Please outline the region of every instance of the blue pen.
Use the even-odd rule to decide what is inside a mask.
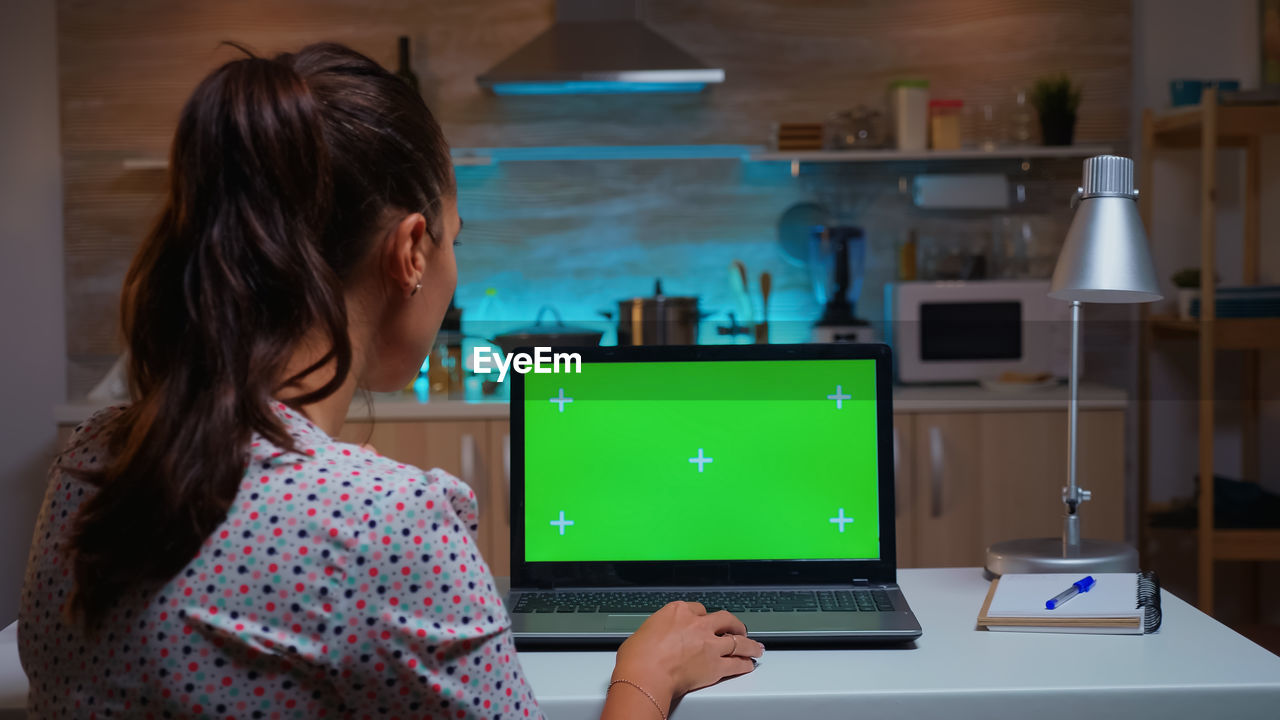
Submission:
[[[1093,587],[1096,582],[1092,576],[1086,576],[1086,577],[1074,583],[1067,589],[1045,603],[1046,609],[1052,610],[1057,608],[1078,594],[1087,592]]]

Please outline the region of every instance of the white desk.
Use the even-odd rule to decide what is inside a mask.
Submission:
[[[691,694],[677,708],[672,720],[739,718],[904,718],[1074,720],[1157,718],[1163,720],[1276,718],[1280,713],[1280,659],[1166,592],[1163,597],[1164,627],[1150,636],[1060,635],[975,631],[974,621],[989,584],[976,569],[901,570],[900,582],[925,631],[913,648],[830,651],[769,651],[754,673]],[[529,680],[550,720],[597,720],[613,662],[612,652],[545,653],[520,653]],[[17,661],[15,624],[0,632],[0,703],[0,718],[21,717],[26,683]]]
[[[21,667],[17,645],[17,625],[16,621],[0,630],[0,720],[20,720],[26,716],[25,711],[28,686],[27,679]]]
[[[1162,598],[1164,625],[1158,633],[1146,636],[1068,635],[976,631],[973,624],[988,588],[979,568],[901,570],[900,583],[923,628],[923,637],[909,648],[826,651],[767,651],[755,672],[691,694],[675,710],[673,720],[740,718],[945,718],[949,720],[1023,718],[1034,720],[1228,718],[1280,718],[1280,659],[1167,592]],[[550,720],[598,719],[614,653],[598,652],[521,652],[526,675]]]

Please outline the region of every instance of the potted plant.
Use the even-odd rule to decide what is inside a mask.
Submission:
[[[1172,276],[1171,281],[1177,289],[1177,305],[1179,317],[1183,319],[1194,319],[1191,311],[1192,303],[1200,297],[1201,273],[1200,268],[1182,268]]]
[[[1042,134],[1043,145],[1071,145],[1081,97],[1081,89],[1073,83],[1067,74],[1041,78],[1036,81],[1031,92],[1031,101],[1038,113]]]

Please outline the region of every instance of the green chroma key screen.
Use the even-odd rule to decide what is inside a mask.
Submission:
[[[525,559],[532,561],[877,559],[879,551],[875,360],[834,360],[650,362],[582,362],[581,373],[525,374]]]

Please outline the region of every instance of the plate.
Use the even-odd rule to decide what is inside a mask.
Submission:
[[[824,206],[811,202],[802,202],[791,206],[780,216],[778,224],[778,242],[783,256],[795,267],[804,267],[808,265],[809,241],[812,226],[825,224],[830,213]]]

